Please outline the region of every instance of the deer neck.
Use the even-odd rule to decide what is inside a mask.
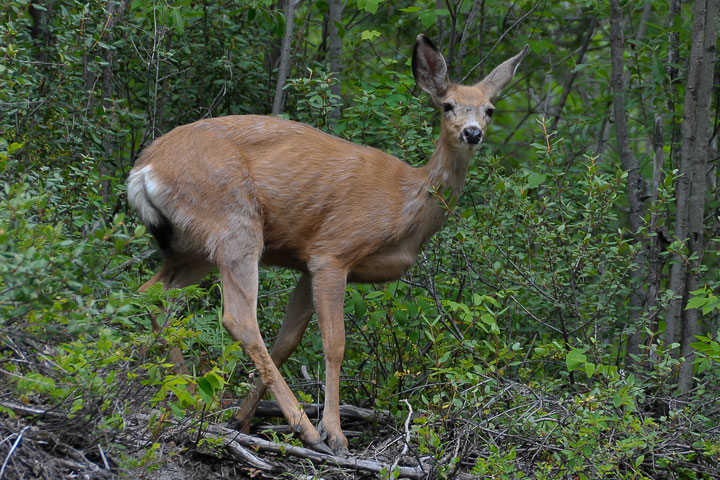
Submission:
[[[450,147],[441,136],[434,153],[426,165],[415,170],[407,192],[406,202],[403,209],[403,218],[408,222],[406,226],[407,230],[416,232],[418,241],[422,244],[445,224],[448,214],[448,208],[446,204],[451,197],[458,198],[462,193],[470,159],[474,153],[470,150]]]
[[[455,198],[459,197],[463,190],[469,162],[475,151],[451,147],[441,137],[438,142],[436,149],[429,161],[422,169],[424,174],[426,186],[446,199],[448,191]]]

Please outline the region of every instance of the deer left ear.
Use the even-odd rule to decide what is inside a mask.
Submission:
[[[429,38],[420,33],[417,38],[413,53],[412,66],[413,75],[418,85],[435,99],[443,96],[446,92],[449,86],[449,81],[447,75],[447,66],[444,58]]]
[[[491,99],[497,97],[502,89],[506,87],[510,82],[518,67],[529,51],[529,45],[526,44],[522,51],[515,56],[507,60],[498,66],[478,84],[483,88],[487,94]]]

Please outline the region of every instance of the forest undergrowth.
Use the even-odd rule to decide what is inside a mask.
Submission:
[[[480,74],[527,42],[531,51],[497,108],[486,142],[471,164],[463,197],[454,200],[432,191],[448,210],[449,224],[427,244],[414,267],[397,283],[348,285],[345,300],[347,343],[341,375],[342,420],[352,455],[342,461],[303,450],[268,395],[251,435],[241,435],[227,423],[257,374],[249,360],[221,326],[222,295],[217,272],[187,289],[136,291],[163,262],[152,238],[127,205],[125,179],[140,150],[152,139],[176,126],[209,116],[271,112],[285,21],[282,9],[268,1],[230,1],[221,8],[210,3],[125,1],[78,3],[11,0],[0,17],[0,433],[0,479],[115,478],[176,479],[271,478],[718,479],[720,475],[720,366],[717,198],[718,84],[710,74],[705,202],[699,238],[691,216],[688,234],[679,239],[675,223],[687,175],[680,152],[688,65],[676,59],[690,56],[694,2],[622,4],[619,18],[606,2],[549,5],[536,2],[448,2],[445,9],[432,2],[392,7],[389,2],[349,2],[341,16],[341,75],[330,73],[330,1],[298,3],[282,114],[360,144],[376,146],[414,165],[424,165],[434,148],[440,115],[415,86],[407,59],[419,27],[439,40],[455,79],[465,72]],[[324,359],[318,328],[314,319],[297,351],[280,371],[315,422],[323,400]],[[258,313],[264,340],[273,343],[298,274],[285,269],[262,269]],[[611,26],[621,26],[626,79],[612,82]],[[612,105],[622,92],[629,136],[619,136]],[[183,351],[191,373],[177,373],[167,354],[175,345]],[[630,172],[640,173],[640,212],[631,197]],[[688,278],[680,294],[670,279],[681,264]],[[628,148],[641,162],[628,168]]]

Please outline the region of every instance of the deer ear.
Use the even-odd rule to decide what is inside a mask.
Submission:
[[[429,38],[420,33],[417,38],[414,48],[412,62],[412,70],[416,82],[420,87],[431,95],[434,99],[443,96],[447,90],[449,85],[449,81],[447,77],[447,66],[444,58]]]
[[[515,56],[507,60],[498,66],[488,75],[482,80],[479,84],[486,92],[491,99],[496,97],[504,87],[509,84],[519,65],[528,53],[529,46],[526,44],[522,51]]]

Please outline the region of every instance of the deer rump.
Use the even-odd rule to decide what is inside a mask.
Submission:
[[[460,196],[469,162],[483,140],[494,109],[491,102],[510,81],[529,48],[502,63],[478,84],[467,86],[449,83],[445,59],[427,37],[419,34],[413,53],[412,69],[417,84],[429,94],[442,115],[441,131],[434,153],[425,166],[416,168],[376,149],[351,143],[296,122],[263,116],[232,116],[203,120],[177,128],[154,142],[143,154],[128,178],[128,197],[166,255],[162,269],[139,290],[161,282],[166,289],[194,284],[215,265],[220,270],[223,292],[223,324],[235,341],[239,342],[261,374],[234,416],[247,431],[261,396],[269,389],[293,430],[311,447],[326,454],[347,455],[349,446],[339,423],[339,378],[345,343],[343,303],[347,281],[374,282],[397,279],[412,265],[422,244],[445,223],[447,212],[434,192]],[[278,370],[298,345],[313,313],[317,314],[325,357],[326,385],[323,417],[317,430],[308,419]],[[290,299],[273,351],[268,353],[257,323],[258,263],[293,268],[303,272]]]

